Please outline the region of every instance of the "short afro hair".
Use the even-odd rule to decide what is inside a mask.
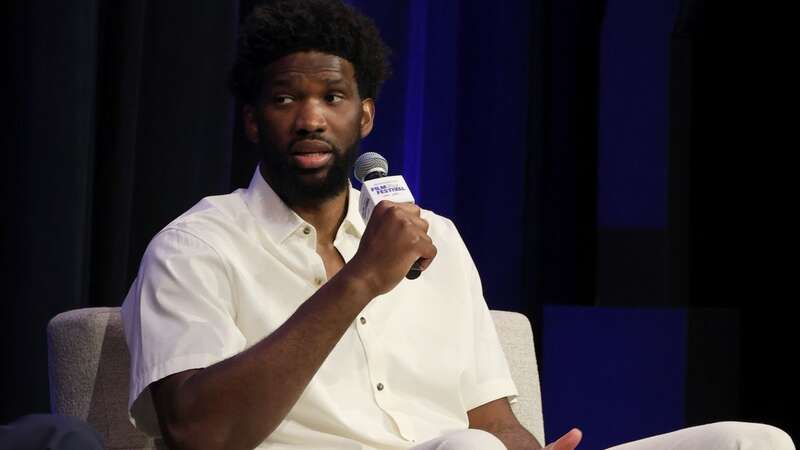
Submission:
[[[264,69],[273,62],[294,52],[317,51],[338,56],[348,61],[354,66],[359,95],[363,99],[369,98],[376,99],[381,85],[390,76],[389,49],[382,40],[373,21],[340,0],[275,0],[256,7],[244,22],[238,41],[238,51],[229,79],[229,87],[238,100],[244,104],[256,105],[259,101],[264,80]]]

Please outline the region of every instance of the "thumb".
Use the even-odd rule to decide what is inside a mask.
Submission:
[[[568,432],[557,440],[546,447],[544,450],[573,450],[577,447],[580,442],[582,438],[582,433],[578,428],[573,428]]]

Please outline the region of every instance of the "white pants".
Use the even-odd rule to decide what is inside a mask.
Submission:
[[[612,447],[607,450],[796,450],[788,434],[777,428],[768,425],[739,422],[720,422],[680,430]],[[411,450],[507,450],[502,442],[492,434],[481,430],[468,429],[447,434],[414,446]],[[580,444],[576,450],[581,450]]]
[[[739,422],[719,422],[684,429],[631,442],[612,447],[607,450],[721,450],[725,449],[736,450],[796,450],[789,435],[776,427],[762,424]]]
[[[449,433],[431,440],[426,441],[408,450],[507,450],[504,444],[494,435],[485,431],[476,429],[467,429]]]

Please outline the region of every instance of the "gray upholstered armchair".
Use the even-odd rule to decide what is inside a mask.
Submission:
[[[48,327],[49,371],[51,406],[53,412],[78,417],[88,422],[100,432],[108,449],[133,450],[158,448],[152,440],[132,427],[127,416],[127,406],[129,359],[118,308],[88,308],[64,312],[52,319]],[[544,442],[544,435],[538,372],[534,351],[532,331],[528,319],[521,314],[502,311],[491,312],[519,392],[518,402],[511,406],[520,422],[534,434],[540,442]]]

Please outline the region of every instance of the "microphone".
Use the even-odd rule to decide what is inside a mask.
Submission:
[[[354,177],[362,183],[359,205],[359,211],[364,221],[368,222],[374,208],[382,199],[400,203],[414,203],[414,198],[403,177],[399,175],[388,176],[388,162],[383,156],[374,152],[364,152],[356,161],[354,167]],[[418,278],[422,271],[420,262],[416,261],[406,275],[407,279],[412,280]]]

